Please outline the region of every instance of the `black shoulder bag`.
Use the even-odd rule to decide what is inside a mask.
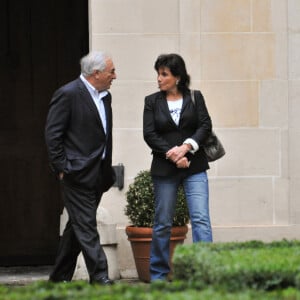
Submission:
[[[210,135],[207,138],[203,144],[203,148],[206,154],[207,158],[209,162],[212,162],[224,156],[226,152],[221,142],[216,135],[214,131],[211,131]],[[194,106],[196,106],[194,90],[191,90],[191,96]]]

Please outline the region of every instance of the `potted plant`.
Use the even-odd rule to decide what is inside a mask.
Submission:
[[[127,204],[125,208],[125,215],[127,215],[131,223],[132,224],[126,227],[126,233],[131,244],[136,267],[138,273],[139,279],[145,282],[149,282],[150,280],[149,264],[150,258],[150,249],[152,238],[152,230],[154,218],[154,195],[152,179],[149,170],[141,170],[134,179],[133,183],[129,185],[128,191],[126,192]],[[178,196],[175,215],[173,220],[173,224],[170,241],[170,262],[176,245],[184,242],[188,229],[187,224],[189,221],[189,216],[184,193],[182,187],[179,187]]]

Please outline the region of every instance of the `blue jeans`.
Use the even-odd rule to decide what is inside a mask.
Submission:
[[[172,222],[175,211],[178,187],[182,182],[188,206],[192,231],[193,242],[212,242],[212,234],[209,210],[209,205],[208,180],[206,172],[201,172],[185,178],[175,177],[170,178],[154,176],[153,177],[155,200],[155,214],[152,240],[150,258],[150,273],[152,281],[160,279],[164,281],[170,271],[169,260],[169,250]]]

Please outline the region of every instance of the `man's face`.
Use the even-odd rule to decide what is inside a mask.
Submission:
[[[107,59],[106,63],[106,67],[102,72],[100,71],[95,71],[95,77],[96,81],[95,84],[95,88],[100,91],[106,90],[110,88],[111,85],[113,80],[117,78],[114,65],[111,59]]]

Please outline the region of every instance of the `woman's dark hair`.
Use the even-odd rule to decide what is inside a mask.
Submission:
[[[158,57],[155,63],[154,67],[157,72],[161,68],[165,67],[169,68],[173,76],[176,76],[181,77],[177,86],[179,90],[183,93],[185,93],[188,89],[189,91],[190,77],[188,73],[187,74],[185,63],[183,59],[180,55],[171,53],[173,54],[163,54]]]

